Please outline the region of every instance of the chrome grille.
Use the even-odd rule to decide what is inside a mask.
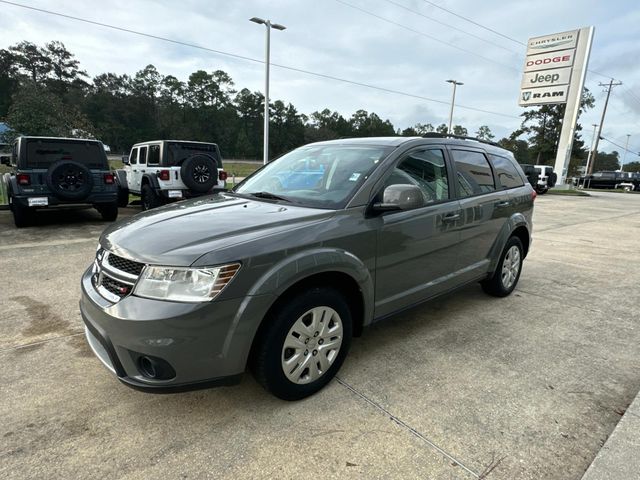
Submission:
[[[120,257],[101,248],[97,250],[93,273],[93,284],[97,291],[106,299],[114,303],[129,295],[133,290],[138,277],[145,265],[144,264]]]

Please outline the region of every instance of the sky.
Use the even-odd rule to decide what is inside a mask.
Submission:
[[[624,83],[612,91],[602,136],[624,147],[630,134],[627,162],[640,159],[635,153],[640,151],[640,3],[633,0],[544,0],[532,1],[462,0],[190,0],[175,1],[125,0],[96,1],[42,0],[14,0],[18,3],[263,61],[265,27],[248,21],[254,15],[287,26],[285,31],[271,31],[271,62],[412,95],[401,95],[271,66],[270,99],[293,103],[302,114],[328,108],[348,117],[359,108],[376,113],[399,129],[419,123],[447,124],[453,86],[445,81],[452,78],[465,84],[457,88],[454,124],[464,125],[472,135],[480,125],[488,125],[499,139],[519,127],[523,110],[517,103],[527,38],[591,26],[596,27],[586,84],[597,100],[595,107],[580,118],[586,143],[591,143],[594,123],[599,123],[606,94],[600,84],[614,78]],[[232,76],[236,89],[264,90],[264,64],[218,54],[55,16],[0,2],[0,49],[25,40],[41,45],[52,40],[62,41],[91,76],[106,72],[133,74],[151,63],[161,72],[186,80],[194,70],[224,70]],[[623,149],[601,140],[599,150],[608,151]],[[489,111],[493,113],[478,112],[464,107]]]

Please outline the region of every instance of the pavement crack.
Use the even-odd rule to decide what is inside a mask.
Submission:
[[[401,419],[390,412],[381,405],[353,387],[342,379],[336,376],[335,378],[338,383],[352,392],[352,393],[361,398],[374,407],[385,414],[396,424],[405,429],[428,445],[453,462],[454,462],[470,474],[478,479],[487,477],[483,477],[456,458],[427,438],[421,433],[409,425]],[[498,463],[503,460],[501,458]]]

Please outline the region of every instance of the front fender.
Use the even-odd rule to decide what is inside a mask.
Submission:
[[[156,175],[154,174],[144,174],[142,178],[142,184],[144,184],[146,180],[151,186],[154,190],[160,190],[160,187],[158,179]]]
[[[119,186],[124,189],[128,189],[128,184],[127,180],[126,171],[124,170],[116,170],[115,173],[117,180]]]
[[[339,272],[348,275],[356,281],[362,293],[365,326],[371,323],[373,316],[374,294],[374,284],[368,269],[355,255],[343,250],[324,248],[320,248],[309,251],[299,252],[284,259],[274,265],[256,281],[240,306],[225,340],[224,352],[236,352],[240,361],[246,363],[256,334],[265,314],[285,291],[301,281],[314,275],[329,272]]]

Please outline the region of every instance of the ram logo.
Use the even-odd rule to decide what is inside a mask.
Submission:
[[[522,93],[522,100],[524,101],[528,101],[531,97],[531,92],[527,91]]]

